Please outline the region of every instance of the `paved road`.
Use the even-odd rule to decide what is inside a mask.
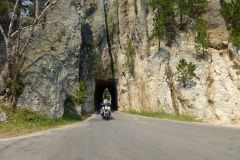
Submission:
[[[107,121],[102,120],[98,115],[87,121],[79,123],[59,129],[35,134],[27,137],[10,140],[0,140],[0,160],[240,160],[240,129],[217,127],[203,125],[179,123],[135,116],[116,112],[113,120]]]

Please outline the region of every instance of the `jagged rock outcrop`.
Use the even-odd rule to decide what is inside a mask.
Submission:
[[[49,114],[53,117],[59,117],[63,115],[65,101],[68,93],[72,91],[76,85],[79,79],[83,79],[87,87],[87,92],[88,96],[83,105],[83,111],[90,112],[94,110],[94,102],[95,80],[104,79],[112,79],[116,80],[118,89],[117,93],[119,110],[124,110],[131,109],[153,111],[164,111],[171,113],[189,114],[212,122],[219,121],[227,123],[237,122],[240,118],[240,77],[239,70],[240,63],[238,50],[229,41],[229,37],[225,22],[219,11],[221,7],[219,0],[210,0],[207,12],[203,14],[203,18],[208,21],[210,27],[208,31],[210,40],[210,45],[209,52],[211,56],[208,61],[196,59],[194,38],[195,34],[194,31],[176,33],[176,39],[171,47],[166,46],[162,43],[162,49],[158,52],[158,44],[157,40],[152,38],[154,10],[148,5],[148,0],[108,0],[107,18],[109,35],[107,38],[105,19],[105,14],[102,1],[92,0],[93,1],[81,0],[60,0],[57,6],[53,8],[48,12],[46,22],[57,22],[53,24],[46,24],[44,29],[39,28],[34,35],[35,42],[29,48],[28,70],[23,75],[26,85],[23,93],[19,99],[18,106],[28,106],[34,110]],[[196,73],[199,78],[191,86],[184,88],[178,83],[176,73],[176,67],[181,57],[196,64],[197,68]],[[130,42],[134,49],[134,59],[133,64],[127,64],[128,58],[125,52]],[[114,62],[114,68],[111,68],[111,55]],[[116,73],[112,76],[112,69]]]
[[[47,14],[46,19],[46,23],[51,23],[45,25],[43,30],[40,28],[35,31],[34,38],[27,52],[29,58],[25,66],[27,69],[22,76],[24,77],[25,87],[23,94],[20,97],[18,101],[18,105],[28,107],[35,111],[38,111],[49,115],[55,118],[61,117],[64,113],[64,107],[67,94],[73,90],[77,84],[79,79],[79,60],[81,41],[81,25],[80,16],[75,8],[76,6],[69,1],[60,1]]]
[[[235,66],[238,60],[237,50],[233,51],[234,55],[233,57],[229,51],[229,37],[224,20],[220,13],[220,1],[216,0],[209,1],[209,5],[207,11],[202,17],[209,22],[209,36],[211,44],[209,51],[211,58],[209,61],[200,60],[196,58],[194,39],[194,33],[184,34],[186,33],[178,33],[176,40],[171,48],[166,46],[158,53],[157,41],[151,38],[153,26],[153,10],[148,6],[147,1],[138,1],[124,0],[119,2],[118,13],[118,22],[114,25],[118,34],[113,34],[113,45],[115,46],[118,57],[117,61],[118,67],[118,93],[120,110],[129,109],[158,111],[163,110],[171,113],[190,114],[206,120],[214,121],[219,120],[228,123],[239,120],[240,104],[239,98],[240,94],[238,87],[239,82],[238,70]],[[172,73],[176,73],[176,66],[179,61],[183,57],[189,61],[194,62],[198,67],[196,73],[199,78],[193,86],[185,89],[178,84],[176,75],[169,76],[166,68],[170,69]],[[130,74],[129,69],[123,66],[126,61],[125,48],[130,39],[135,47],[135,55],[134,74]],[[114,4],[114,1],[110,1],[109,5]]]

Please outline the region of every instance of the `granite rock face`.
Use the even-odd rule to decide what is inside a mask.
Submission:
[[[77,13],[76,6],[71,3],[72,1],[61,0],[47,13],[46,20],[47,24],[43,28],[39,27],[35,32],[34,39],[30,45],[28,52],[29,58],[26,65],[27,69],[23,75],[25,84],[25,88],[23,93],[20,97],[18,101],[19,106],[27,107],[55,118],[63,117],[65,102],[69,93],[74,90],[79,80],[79,59],[81,43],[81,26],[80,15]]]
[[[230,123],[239,120],[240,107],[239,100],[240,93],[239,88],[239,69],[235,67],[239,62],[238,50],[229,43],[229,37],[225,22],[220,13],[221,3],[217,0],[210,0],[207,11],[202,17],[209,22],[209,32],[210,46],[209,51],[211,58],[207,61],[197,59],[195,50],[194,33],[177,33],[176,40],[171,48],[162,44],[162,49],[158,52],[157,41],[151,38],[153,27],[153,15],[154,11],[149,6],[147,1],[137,0],[124,0],[118,3],[118,16],[114,17],[114,0],[109,2],[110,13],[114,18],[113,25],[117,28],[113,30],[112,37],[113,53],[117,52],[117,58],[115,61],[118,67],[118,102],[120,110],[131,109],[153,111],[164,111],[171,113],[190,114],[209,121],[220,121],[226,123]],[[199,78],[195,80],[195,84],[189,87],[184,88],[178,83],[176,73],[176,67],[181,57],[196,64],[197,68],[196,73]],[[130,72],[126,65],[127,58],[125,50],[129,41],[131,41],[135,50],[134,73]]]
[[[207,12],[203,14],[203,18],[209,22],[209,31],[210,47],[208,51],[211,55],[209,60],[201,60],[196,58],[194,38],[195,34],[193,31],[177,33],[176,38],[171,47],[166,46],[162,43],[160,52],[158,48],[158,41],[152,37],[154,11],[149,5],[147,0],[109,0],[105,13],[102,1],[94,0],[59,0],[58,5],[50,10],[47,14],[46,22],[56,22],[37,29],[34,36],[35,40],[29,48],[28,70],[23,75],[26,83],[26,87],[18,102],[18,106],[25,106],[57,118],[63,116],[68,95],[75,87],[80,79],[84,80],[88,93],[81,110],[88,112],[94,111],[96,80],[115,80],[116,84],[119,110],[126,110],[130,109],[152,111],[164,111],[170,113],[176,113],[193,115],[207,121],[230,123],[238,121],[240,117],[240,75],[239,71],[240,61],[238,49],[229,42],[229,36],[225,22],[219,11],[221,7],[220,0],[210,0]],[[185,89],[177,80],[176,67],[182,57],[197,65],[196,73],[198,78]],[[130,43],[134,49],[133,63],[128,64],[128,57],[126,53]],[[107,30],[106,28],[105,17],[107,17]]]

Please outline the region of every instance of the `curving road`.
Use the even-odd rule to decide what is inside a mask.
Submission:
[[[61,128],[12,139],[0,139],[0,160],[240,160],[240,129],[202,125],[196,124],[174,122],[136,116],[115,112],[113,120],[107,121],[102,120],[99,116],[95,116],[89,120]]]

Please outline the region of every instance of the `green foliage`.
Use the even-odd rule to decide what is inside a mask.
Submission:
[[[8,8],[8,1],[6,0],[1,0],[0,3],[0,15],[1,15],[7,12]]]
[[[198,57],[206,59],[208,56],[208,54],[206,50],[208,48],[209,44],[207,32],[207,26],[208,28],[207,22],[200,18],[199,17],[201,13],[205,10],[208,4],[208,0],[171,0],[173,1],[167,0],[150,0],[150,5],[155,9],[157,9],[157,12],[154,17],[154,26],[153,35],[154,37],[158,37],[159,41],[159,50],[160,48],[160,41],[163,40],[167,45],[171,45],[172,42],[175,36],[176,28],[176,24],[175,19],[177,12],[180,16],[180,30],[184,30],[185,29],[185,25],[183,22],[183,15],[187,16],[196,20],[196,26],[197,36],[195,39],[196,45],[196,49]]]
[[[86,119],[89,115],[78,116],[67,116],[67,115],[62,118],[58,119],[53,119],[45,115],[44,115],[37,113],[25,108],[21,109],[15,110],[11,106],[7,106],[1,102],[0,103],[0,108],[3,112],[7,113],[8,117],[9,117],[8,122],[0,122],[0,137],[13,136],[20,135],[36,131],[57,127],[75,122],[77,121]]]
[[[208,103],[210,104],[214,104],[214,100],[210,99],[208,99]]]
[[[178,9],[178,13],[180,17],[180,30],[183,30],[184,29],[183,22],[183,17],[184,15],[188,15],[188,8],[189,10],[187,3],[188,5],[187,0],[176,0],[177,7]]]
[[[194,19],[197,19],[200,15],[204,11],[208,4],[208,0],[150,0],[150,4],[153,8],[157,10],[157,11],[154,18],[154,31],[153,36],[158,38],[159,40],[159,49],[160,47],[160,40],[163,40],[167,45],[171,45],[172,41],[174,38],[176,30],[176,23],[175,18],[177,13],[178,14],[180,15],[180,30],[184,30],[183,17],[184,15]]]
[[[199,58],[206,59],[208,58],[208,54],[207,50],[209,47],[209,42],[210,44],[208,37],[207,29],[208,27],[208,23],[204,20],[200,18],[199,17],[196,21],[196,26],[197,36],[195,38],[195,48],[197,53],[197,57]]]
[[[180,29],[184,29],[185,26],[182,25],[184,25],[183,22],[183,17],[184,15],[194,19],[197,19],[200,15],[206,8],[208,4],[208,1],[206,0],[174,0],[176,1],[176,5],[177,7],[178,13],[180,16]]]
[[[11,11],[13,8],[16,1],[17,0],[1,0],[0,3],[0,15],[4,14]]]
[[[96,47],[96,45],[92,42],[88,42],[90,43],[83,43],[84,47],[90,50],[94,50]]]
[[[56,44],[62,42],[63,41],[63,37],[66,36],[66,30],[62,30],[55,35],[56,36],[50,37],[52,38],[47,37],[46,42],[47,42],[49,46],[52,51],[56,51]]]
[[[113,15],[112,14],[108,14],[107,19],[108,25],[109,33],[113,33],[114,29],[114,25],[113,20],[114,22]]]
[[[127,58],[126,66],[129,67],[129,68],[132,74],[134,70],[135,56],[135,50],[133,45],[131,41],[129,40],[126,48],[125,49],[125,54]]]
[[[153,8],[157,9],[157,13],[155,14],[154,21],[154,25],[153,36],[158,38],[159,40],[159,50],[160,48],[160,41],[163,40],[167,45],[171,45],[175,35],[175,24],[176,24],[175,20],[175,16],[174,1],[164,0],[151,0],[150,3],[150,4]]]
[[[199,120],[195,117],[189,115],[171,114],[167,113],[163,111],[159,112],[151,112],[141,111],[129,110],[130,111],[126,111],[131,114],[143,116],[147,117],[151,117],[163,119],[174,120],[181,121],[196,122],[200,122],[200,120]]]
[[[16,81],[12,81],[10,87],[10,92],[14,95],[15,95],[22,92],[24,88],[24,86],[25,86],[23,82],[18,80],[14,80]]]
[[[62,42],[63,37],[66,35],[66,31],[65,30],[61,30],[61,31],[57,33],[56,37],[54,39],[55,42]]]
[[[204,12],[208,5],[208,0],[187,0],[187,6],[188,10],[187,12],[188,16],[195,19],[199,17],[201,14],[202,13]]]
[[[86,88],[84,82],[81,80],[78,84],[74,92],[70,94],[70,97],[73,102],[77,104],[79,104],[83,103],[84,97],[85,99],[87,95],[86,92]]]
[[[92,67],[93,69],[95,75],[96,73],[96,76],[99,76],[99,73],[101,73],[103,69],[102,66],[102,62],[99,56],[98,58],[98,55],[95,55],[95,58],[94,58],[92,66],[94,67]]]
[[[138,8],[137,1],[135,0],[134,5],[135,10],[135,14],[138,15],[138,11],[139,13]]]
[[[232,37],[232,41],[235,46],[240,46],[240,1],[238,0],[233,0],[229,2],[224,2],[223,6],[221,10],[221,14],[222,14],[226,21],[229,25],[230,33]]]
[[[184,58],[183,59],[182,58],[177,66],[178,81],[183,84],[184,88],[188,87],[187,86],[187,83],[193,80],[193,78],[197,78],[196,74],[194,73],[197,67],[196,66],[196,65],[191,62],[188,63]]]

